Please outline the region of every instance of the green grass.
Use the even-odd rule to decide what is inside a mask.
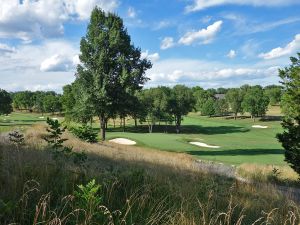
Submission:
[[[196,114],[191,114],[184,118],[181,134],[175,134],[171,126],[169,129],[171,133],[165,133],[162,131],[163,127],[154,127],[154,133],[151,134],[147,133],[147,127],[135,131],[132,126],[127,128],[127,132],[123,132],[118,129],[114,129],[110,128],[106,136],[110,139],[118,137],[128,138],[137,141],[138,146],[141,146],[168,151],[185,152],[201,159],[223,162],[229,164],[255,163],[264,164],[285,165],[282,147],[276,138],[276,134],[283,131],[279,121],[270,121],[266,122],[260,121],[254,122],[250,119],[241,119],[235,120],[231,119],[202,117]],[[222,146],[218,149],[213,149],[200,147],[189,144],[189,141],[198,141],[213,145]],[[268,129],[258,129],[252,128],[252,124],[267,125]]]
[[[157,149],[166,151],[183,152],[190,154],[200,159],[216,161],[231,164],[238,165],[244,163],[271,164],[276,165],[285,165],[282,147],[275,137],[277,133],[282,132],[280,121],[258,121],[254,122],[250,119],[239,119],[235,120],[231,119],[203,117],[193,113],[183,119],[181,134],[176,134],[173,126],[168,127],[168,133],[164,132],[165,126],[155,126],[152,135],[148,133],[147,125],[139,126],[138,130],[133,127],[132,121],[127,121],[126,133],[119,128],[113,128],[110,125],[106,136],[109,139],[120,137],[128,138],[136,141],[138,146]],[[25,113],[12,113],[10,117],[0,116],[0,132],[8,131],[16,128],[21,129],[31,125],[46,120],[40,118],[41,114]],[[213,145],[222,146],[218,149],[213,149],[200,147],[189,144],[189,141],[198,141]],[[265,125],[270,128],[265,129],[257,129],[250,127],[254,124]],[[99,127],[98,123],[94,123],[95,128]]]
[[[38,123],[46,121],[47,116],[52,117],[56,117],[58,116],[48,115],[43,115],[35,113],[34,113],[14,112],[13,113],[7,116],[4,115],[0,115],[0,132],[7,132],[14,129],[21,129],[21,130],[36,123]],[[45,118],[40,118],[43,117]]]

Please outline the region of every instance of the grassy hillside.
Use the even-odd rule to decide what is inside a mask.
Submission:
[[[254,122],[249,118],[235,120],[222,118],[210,118],[197,115],[199,114],[192,113],[185,117],[182,123],[182,130],[180,134],[176,134],[173,126],[169,126],[166,134],[164,125],[154,126],[153,133],[149,135],[147,125],[140,125],[137,129],[133,127],[133,120],[128,120],[125,132],[117,126],[113,128],[111,120],[107,135],[108,139],[119,137],[125,137],[136,141],[138,146],[167,151],[182,152],[187,153],[201,159],[216,161],[237,165],[245,163],[270,164],[277,165],[285,165],[282,147],[275,137],[277,133],[282,132],[280,122],[276,116],[279,112],[277,107],[273,107],[269,110],[273,120],[269,121],[258,121]],[[18,128],[24,129],[30,125],[43,122],[47,115],[42,118],[41,114],[21,113],[14,113],[8,116],[0,116],[0,132]],[[219,150],[195,146],[190,144],[189,141],[199,141],[207,144],[220,146]],[[252,128],[253,124],[269,126],[267,129],[262,129]],[[99,129],[98,123],[94,123],[95,129]],[[48,115],[52,118],[57,116]]]
[[[87,160],[83,162],[75,162],[73,157],[65,155],[53,158],[52,149],[47,148],[41,138],[45,135],[45,127],[36,126],[32,129],[28,129],[26,136],[27,144],[20,149],[7,144],[2,138],[0,148],[0,224],[85,224],[188,224],[253,224],[254,222],[262,224],[294,224],[299,222],[298,206],[279,193],[271,186],[258,186],[240,183],[232,179],[203,173],[194,166],[192,157],[188,155],[154,150],[149,151],[138,147],[126,147],[108,143],[100,144],[91,144],[85,143],[68,134],[64,137],[69,139],[66,145],[74,147],[74,151],[80,152],[84,150],[87,156]],[[95,184],[85,185],[95,178]],[[79,189],[78,184],[84,185]]]

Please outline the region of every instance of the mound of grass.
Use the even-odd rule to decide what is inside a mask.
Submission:
[[[266,224],[290,224],[299,222],[298,206],[294,204],[271,187],[260,187],[239,183],[232,179],[199,172],[192,164],[192,158],[186,155],[157,151],[149,151],[138,147],[120,146],[106,143],[102,144],[91,144],[78,140],[68,134],[68,145],[73,145],[75,151],[85,150],[88,158],[84,164],[76,164],[67,158],[53,158],[50,150],[41,141],[38,149],[29,143],[37,143],[43,127],[36,127],[32,130],[27,131],[26,140],[31,140],[21,150],[2,142],[0,143],[0,224],[16,223],[21,224],[149,224],[251,224],[257,221]]]

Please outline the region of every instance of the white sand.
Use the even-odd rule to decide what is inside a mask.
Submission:
[[[220,148],[220,146],[214,146],[210,145],[200,142],[189,142],[190,144],[202,147],[211,148]]]
[[[256,128],[264,128],[262,129],[268,128],[268,126],[254,125],[251,127]]]
[[[39,119],[44,119],[43,115],[42,117],[39,117]]]
[[[58,118],[52,118],[52,120],[58,120]]]
[[[129,139],[123,138],[116,138],[108,141],[111,142],[124,145],[135,145],[136,143],[136,142]]]

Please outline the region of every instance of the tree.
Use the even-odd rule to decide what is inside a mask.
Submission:
[[[154,124],[157,120],[156,114],[156,110],[154,106],[155,97],[154,93],[154,89],[153,88],[151,89],[147,89],[143,91],[142,92],[139,97],[141,103],[144,110],[140,116],[141,116],[141,121],[146,122],[147,122],[149,131],[149,133],[152,133]]]
[[[213,97],[210,93],[199,87],[200,88],[195,89],[194,93],[193,94],[193,95],[195,99],[195,110],[198,111],[202,112],[202,108],[205,103],[208,99]]]
[[[241,90],[237,88],[232,88],[234,89],[231,89],[226,93],[225,98],[229,105],[231,110],[234,114],[234,118],[236,121],[237,115],[237,114],[242,112],[242,105],[241,105],[243,100],[243,96]]]
[[[211,116],[215,115],[215,100],[213,98],[209,98],[204,104],[202,108],[201,115],[207,116],[211,117]]]
[[[281,82],[284,87],[284,93],[282,101],[282,107],[286,117],[283,121],[282,125],[284,129],[284,133],[276,135],[278,139],[282,145],[285,150],[285,159],[294,170],[300,175],[300,53],[298,53],[298,58],[294,57],[290,58],[292,64],[288,67],[279,70],[279,75],[282,80]]]
[[[254,121],[255,121],[255,117],[264,116],[268,108],[269,102],[269,98],[266,96],[265,95],[263,90],[261,86],[254,86],[250,88],[249,88],[246,93],[243,100],[242,105],[244,111],[249,112]]]
[[[54,95],[50,94],[51,95],[46,95],[44,98],[44,106],[45,112],[51,112],[53,114],[56,112],[61,112],[62,110],[62,105],[60,101],[60,97],[58,95]]]
[[[186,115],[193,110],[195,104],[195,100],[191,89],[183,85],[178,85],[174,86],[171,92],[168,109],[169,109],[170,114],[174,116],[176,127],[176,132],[179,133],[182,120],[184,115]]]
[[[49,145],[50,146],[56,151],[61,148],[63,148],[63,144],[67,139],[62,138],[62,136],[66,129],[66,127],[62,127],[58,120],[53,120],[49,118],[47,118],[47,123],[49,126],[49,128],[46,128],[46,129],[49,134],[50,135],[45,136],[44,139]]]
[[[270,105],[276,105],[280,103],[282,95],[282,88],[281,86],[273,85],[269,85],[271,86],[267,86],[264,88],[266,96],[270,99]]]
[[[2,114],[6,114],[6,115],[11,113],[13,111],[12,106],[12,99],[9,93],[4,90],[0,89],[0,115]]]
[[[88,26],[86,36],[81,39],[80,46],[81,53],[79,57],[81,63],[77,68],[76,80],[80,86],[82,95],[78,97],[87,99],[93,108],[95,115],[100,119],[101,134],[102,140],[105,140],[105,125],[110,115],[117,110],[120,103],[124,103],[124,96],[133,95],[137,90],[141,90],[147,79],[144,72],[152,66],[151,62],[146,59],[141,59],[141,50],[133,46],[127,31],[124,27],[122,19],[114,14],[110,13],[106,13],[97,7],[92,12],[90,22]]]
[[[214,106],[215,115],[224,116],[228,111],[228,104],[226,100],[224,99],[217,99],[216,101],[215,99]]]
[[[34,105],[34,100],[33,96],[34,96],[33,92],[27,91],[21,91],[23,92],[19,92],[14,95],[13,104],[15,108],[21,110],[25,110],[32,111],[32,109]]]

